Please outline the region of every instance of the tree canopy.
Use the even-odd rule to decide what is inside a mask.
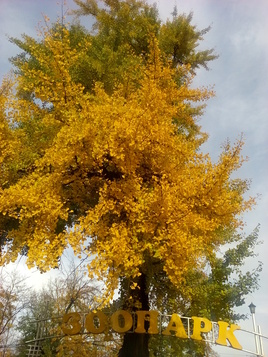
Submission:
[[[173,78],[173,69],[163,64],[156,39],[152,39],[148,61],[140,68],[141,78],[135,91],[130,90],[126,99],[124,86],[119,84],[111,95],[106,93],[101,83],[96,83],[94,93],[85,93],[82,84],[73,82],[70,71],[77,60],[88,49],[84,45],[80,52],[70,48],[68,29],[61,29],[60,38],[47,32],[44,41],[46,51],[41,51],[39,45],[32,44],[32,51],[41,68],[34,68],[26,61],[20,69],[24,72],[16,77],[17,94],[21,90],[33,93],[35,100],[29,100],[14,94],[14,87],[3,95],[2,120],[7,131],[6,147],[14,145],[17,149],[3,155],[3,171],[0,204],[3,220],[13,221],[13,229],[8,232],[7,249],[3,259],[15,259],[24,247],[27,252],[29,266],[35,264],[44,270],[56,266],[59,257],[68,243],[78,252],[82,249],[95,256],[88,269],[98,276],[107,278],[106,284],[109,291],[115,290],[120,276],[137,277],[150,261],[160,260],[171,281],[178,286],[183,280],[184,273],[191,267],[201,267],[213,251],[222,241],[222,235],[218,233],[226,228],[237,228],[241,223],[239,215],[251,206],[252,202],[244,200],[242,195],[247,187],[244,183],[231,180],[229,175],[241,165],[241,141],[233,147],[226,146],[217,164],[213,164],[207,155],[197,152],[198,139],[188,140],[184,134],[179,132],[177,123],[172,119],[184,114],[186,101],[206,100],[210,93],[206,90],[191,89],[188,82],[178,87]],[[8,181],[5,176],[9,174],[9,166],[17,165],[17,176]],[[186,66],[179,70],[187,74],[190,69]]]

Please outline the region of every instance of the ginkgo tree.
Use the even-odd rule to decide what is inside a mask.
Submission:
[[[109,32],[107,28],[116,8],[127,14],[128,5],[142,6],[143,2],[129,1],[108,1],[104,2],[112,11],[98,8],[96,1],[87,1],[90,11],[95,11],[99,26],[99,36],[89,36],[78,27],[74,28],[58,24],[44,27],[39,41],[25,35],[23,41],[14,40],[25,52],[12,61],[19,69],[4,80],[1,89],[0,142],[0,207],[1,265],[16,260],[20,254],[26,254],[28,267],[36,266],[43,271],[56,267],[65,248],[70,245],[77,255],[88,253],[91,258],[88,268],[88,275],[103,281],[105,288],[100,300],[102,306],[109,304],[121,280],[127,285],[124,305],[132,310],[150,308],[149,292],[155,278],[160,270],[170,285],[183,292],[184,298],[191,298],[192,290],[186,279],[192,274],[197,274],[214,261],[218,248],[233,239],[230,233],[243,226],[242,214],[253,206],[254,198],[245,199],[244,194],[248,189],[248,181],[232,179],[232,175],[243,163],[241,152],[243,144],[241,139],[232,146],[229,142],[225,145],[217,163],[213,163],[208,155],[198,150],[205,138],[196,122],[196,116],[202,112],[203,103],[214,93],[204,88],[193,89],[192,81],[197,63],[215,58],[211,51],[195,57],[192,47],[183,62],[170,55],[171,41],[165,41],[174,23],[169,23],[160,31],[156,20],[154,26],[145,27],[147,49],[134,50],[141,41],[134,30],[134,40],[121,36],[123,31]],[[119,75],[106,66],[108,57],[121,65]],[[139,356],[147,356],[148,340],[140,340]],[[85,83],[83,68],[90,68],[88,87]],[[106,33],[107,47],[100,46]],[[193,44],[201,38],[200,32]],[[126,355],[123,347],[120,356]],[[133,334],[128,334],[128,338],[133,340]],[[112,24],[111,30],[118,26]]]

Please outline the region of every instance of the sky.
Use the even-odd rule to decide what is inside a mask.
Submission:
[[[245,215],[245,233],[249,234],[260,223],[260,230],[259,238],[263,243],[257,247],[256,252],[258,256],[248,261],[245,268],[250,270],[256,267],[258,259],[264,263],[261,275],[259,290],[249,295],[244,306],[239,309],[239,313],[249,313],[248,305],[252,302],[256,305],[256,320],[264,335],[268,337],[268,258],[268,216],[267,212],[268,196],[268,103],[267,99],[268,91],[268,24],[267,20],[268,8],[268,0],[160,0],[154,1],[148,0],[149,3],[156,2],[160,15],[163,20],[170,16],[175,4],[179,13],[194,12],[192,24],[201,29],[211,26],[209,33],[205,35],[201,48],[214,48],[219,58],[210,64],[210,71],[198,70],[194,85],[213,85],[216,93],[215,97],[209,101],[205,113],[200,121],[202,128],[210,135],[207,143],[203,146],[203,150],[210,153],[211,157],[216,160],[221,150],[221,146],[228,138],[233,142],[243,134],[245,139],[243,154],[249,158],[238,173],[238,177],[252,179],[250,195],[255,196],[260,195],[255,209]],[[19,50],[8,41],[8,36],[20,37],[22,33],[35,36],[38,23],[43,19],[42,14],[46,14],[54,21],[61,13],[61,1],[53,0],[0,0],[0,81],[11,68],[8,58],[17,54]],[[223,356],[249,356],[249,353],[237,352],[222,347],[218,352]],[[248,320],[240,323],[241,328],[253,330],[250,315]],[[73,0],[68,0],[65,8],[74,8]],[[264,351],[268,353],[268,340],[264,340]],[[33,280],[40,278],[37,272],[31,274]],[[255,350],[253,345],[250,350]]]

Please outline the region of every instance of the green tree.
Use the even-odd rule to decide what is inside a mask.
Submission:
[[[198,30],[195,25],[194,27],[191,23],[193,16],[193,12],[188,15],[183,14],[178,16],[176,8],[174,8],[172,21],[168,20],[160,27],[159,40],[161,51],[166,55],[167,59],[171,60],[174,67],[185,64],[191,64],[191,70],[195,73],[198,68],[203,67],[208,70],[208,62],[216,59],[217,57],[213,49],[198,51],[196,48],[199,42],[203,40],[203,36],[210,30],[210,26],[202,30]]]
[[[69,337],[63,335],[61,330],[62,316],[66,313],[74,311],[82,312],[86,312],[97,307],[94,298],[100,294],[99,290],[94,281],[89,281],[85,274],[84,268],[80,266],[75,266],[73,261],[68,268],[64,272],[61,268],[59,276],[53,279],[39,291],[32,291],[27,300],[27,304],[22,314],[20,314],[17,325],[17,329],[20,334],[20,340],[18,341],[17,356],[22,357],[27,357],[31,346],[38,345],[41,350],[43,355],[47,357],[58,356],[68,356],[74,353],[77,355],[84,356],[92,355],[96,348],[93,343],[95,340],[84,335]],[[40,338],[40,342],[35,340]]]
[[[15,335],[14,333],[16,325],[16,319],[22,312],[26,307],[28,299],[27,300],[28,295],[25,281],[26,279],[18,275],[15,271],[11,272],[6,271],[2,268],[0,271],[0,346],[1,356],[12,356],[13,346],[16,341]]]

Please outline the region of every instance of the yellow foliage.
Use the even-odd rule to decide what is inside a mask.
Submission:
[[[80,53],[70,48],[68,30],[64,30],[61,38],[53,37],[48,31],[44,35],[45,51],[33,43],[33,52],[41,67],[34,69],[25,63],[22,74],[15,77],[16,85],[8,91],[2,89],[0,101],[4,103],[0,123],[0,162],[2,175],[0,190],[0,216],[17,220],[14,228],[8,230],[7,244],[1,258],[2,263],[16,259],[22,248],[26,247],[29,266],[37,265],[43,271],[55,266],[65,247],[70,244],[78,255],[83,250],[93,258],[89,266],[89,274],[105,281],[107,289],[104,302],[108,302],[117,287],[119,276],[134,278],[146,269],[146,261],[154,259],[162,261],[165,271],[173,284],[180,285],[186,272],[193,267],[201,267],[205,260],[222,242],[218,231],[227,227],[238,228],[241,224],[241,214],[253,205],[253,200],[244,201],[240,183],[234,185],[230,177],[243,161],[240,156],[242,144],[239,140],[234,147],[226,147],[217,163],[213,164],[208,156],[197,151],[198,139],[189,139],[179,131],[174,118],[185,114],[188,103],[207,99],[212,94],[205,89],[190,89],[190,68],[186,66],[180,69],[189,79],[179,88],[174,81],[174,70],[161,61],[156,41],[152,41],[150,61],[139,69],[142,75],[138,86],[126,96],[123,87],[119,85],[112,95],[108,95],[100,84],[96,83],[94,95],[83,92],[83,87],[73,81],[70,70],[84,50],[90,50],[90,44],[85,43]],[[16,94],[10,99],[10,90],[34,92],[35,100],[22,99]],[[12,168],[11,157],[24,171],[6,184]],[[39,101],[46,101],[50,107],[41,106]]]

